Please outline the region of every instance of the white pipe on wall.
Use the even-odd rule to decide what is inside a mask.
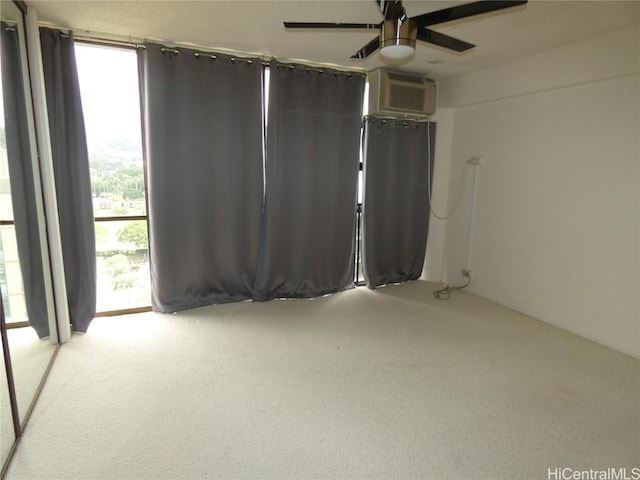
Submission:
[[[471,206],[469,217],[468,230],[468,237],[465,267],[465,271],[471,272],[471,253],[473,241],[474,226],[476,214],[477,206],[478,175],[478,171],[482,161],[481,157],[473,157],[466,162],[473,167],[473,184]]]

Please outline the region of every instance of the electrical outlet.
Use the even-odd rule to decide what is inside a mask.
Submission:
[[[471,271],[466,269],[462,269],[461,273],[462,275],[462,276],[466,277],[470,277],[470,275]]]

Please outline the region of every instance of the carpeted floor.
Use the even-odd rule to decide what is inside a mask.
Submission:
[[[7,336],[12,363],[13,376],[20,422],[24,423],[26,415],[33,401],[39,386],[49,364],[56,346],[50,342],[50,338],[39,339],[35,331],[30,327],[7,329]],[[2,465],[15,440],[11,407],[7,382],[5,374],[4,358],[0,354],[0,466]]]
[[[640,462],[640,361],[465,293],[455,293],[449,301],[438,301],[430,294],[436,284],[419,281],[372,291],[362,288],[314,300],[289,300],[208,307],[175,315],[144,314],[96,319],[86,335],[79,335],[63,346],[7,474],[7,480],[26,479],[385,478],[427,478],[548,479],[548,468],[566,467],[578,469],[639,466]]]
[[[55,349],[49,338],[39,339],[35,331],[30,327],[8,329],[7,334],[12,362],[13,374],[20,420],[22,422],[32,402]]]

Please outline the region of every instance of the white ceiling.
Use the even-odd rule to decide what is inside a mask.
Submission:
[[[282,21],[311,21],[377,23],[382,19],[373,0],[330,1],[325,0],[269,1],[230,0],[226,1],[84,1],[27,0],[27,4],[36,8],[40,21],[75,30],[79,36],[85,31],[219,49],[225,49],[286,59],[338,65],[369,70],[383,65],[377,52],[365,60],[350,60],[350,56],[375,36],[375,31],[302,30],[294,31],[284,29]],[[531,0],[527,5],[437,26],[432,29],[478,45],[475,49],[459,54],[419,42],[414,60],[401,68],[409,71],[426,73],[437,79],[442,79],[619,29],[640,24],[640,1],[583,1]],[[409,17],[466,2],[454,1],[418,1],[404,0]]]

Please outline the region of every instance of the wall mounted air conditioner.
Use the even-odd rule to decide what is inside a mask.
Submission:
[[[381,69],[377,69],[368,73],[367,78],[369,85],[369,115],[424,117],[432,115],[436,112],[437,93],[436,82],[423,76]]]

